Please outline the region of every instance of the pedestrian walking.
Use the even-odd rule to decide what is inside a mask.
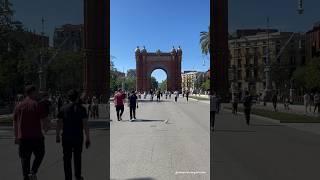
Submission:
[[[232,101],[232,112],[233,114],[237,114],[238,111],[238,107],[239,99],[236,93],[235,95],[234,93]]]
[[[266,106],[267,104],[267,96],[268,95],[264,94],[263,99],[263,106]]]
[[[118,121],[122,120],[122,116],[124,111],[124,103],[125,95],[123,94],[121,89],[120,88],[116,94],[115,94],[114,98],[114,102],[116,110],[117,116]]]
[[[63,99],[61,93],[58,98],[57,107],[59,109],[57,109],[59,113],[61,106],[62,108],[63,103]]]
[[[314,96],[314,114],[318,108],[318,113],[320,113],[320,96],[319,92],[316,92]]]
[[[152,89],[151,91],[150,89],[150,97],[151,99],[149,100],[153,101],[154,94]]]
[[[308,112],[308,107],[311,112],[311,110],[310,105],[311,107],[310,101],[310,99],[311,101],[310,96],[308,92],[306,92],[303,97],[304,101],[305,110],[305,114],[309,113]]]
[[[190,92],[187,90],[186,93],[186,97],[188,103],[188,100]]]
[[[91,103],[92,101],[92,103],[91,107],[93,116],[93,119],[95,119],[99,117],[99,110],[98,112],[99,104],[98,100],[95,95],[94,97],[93,95],[92,99]]]
[[[312,93],[310,93],[310,104],[309,111],[312,112],[312,106],[314,106],[314,94]]]
[[[44,136],[42,132],[42,128],[45,132],[48,130],[48,126],[44,126],[49,122],[46,122],[48,116],[39,105],[39,104],[36,100],[38,95],[35,86],[30,85],[25,87],[25,93],[26,97],[22,102],[18,103],[14,110],[13,117],[14,134],[15,140],[15,144],[19,144],[19,156],[21,160],[23,177],[24,180],[37,180],[37,173],[42,161],[45,154],[45,149]],[[33,153],[34,159],[31,169],[30,167],[31,157]]]
[[[179,92],[178,91],[174,91],[175,99],[175,101],[176,103],[179,95]]]
[[[161,93],[159,89],[157,92],[157,101],[160,101],[161,95]]]
[[[243,98],[243,102],[245,117],[247,125],[250,125],[250,118],[251,110],[252,102],[252,98],[248,91],[247,92],[246,90],[245,95]]]
[[[130,113],[130,121],[135,120],[136,118],[136,108],[138,108],[138,104],[137,97],[135,91],[132,91],[131,95],[128,98]]]
[[[274,93],[272,97],[272,101],[274,110],[276,113],[277,109],[277,102],[278,100],[277,93]]]
[[[289,106],[290,102],[290,98],[288,96],[284,96],[284,106],[285,110],[289,110],[290,109]]]
[[[216,94],[217,98],[217,109],[216,113],[219,113],[220,112],[221,104],[221,97],[217,95]]]
[[[213,131],[214,131],[215,127],[215,115],[217,111],[218,103],[218,99],[215,92],[213,90],[212,95],[210,92],[210,130]]]
[[[84,135],[85,133],[85,145],[88,149],[90,145],[90,140],[88,124],[88,116],[85,107],[83,107],[80,100],[79,93],[75,90],[69,90],[68,95],[69,103],[63,106],[58,114],[58,120],[56,132],[56,142],[59,143],[61,142],[61,129],[62,131],[62,140],[63,156],[64,168],[65,180],[72,180],[72,157],[74,164],[74,173],[76,180],[83,180],[82,173],[82,153],[83,147]]]

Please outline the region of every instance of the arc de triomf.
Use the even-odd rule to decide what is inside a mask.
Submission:
[[[135,51],[136,65],[136,90],[142,92],[147,91],[147,92],[151,90],[151,73],[157,69],[161,69],[165,71],[167,75],[167,91],[181,91],[181,69],[182,55],[182,51],[180,47],[176,49],[173,46],[171,52],[162,52],[159,50],[156,52],[147,52],[144,46],[141,51],[138,46]]]

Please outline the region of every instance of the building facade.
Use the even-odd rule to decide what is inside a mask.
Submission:
[[[181,85],[183,91],[188,91],[192,93],[198,93],[203,90],[201,86],[204,81],[209,78],[208,74],[208,70],[207,72],[189,71],[185,71],[181,73],[182,84]]]
[[[308,60],[312,59],[316,57],[320,57],[320,22],[316,23],[315,22],[313,29],[307,32],[306,35],[306,50],[307,58]]]
[[[78,52],[82,50],[84,41],[83,40],[83,31],[84,29],[82,24],[78,25],[66,24],[61,27],[57,28],[55,28],[53,40],[53,44],[55,49],[61,48],[61,50],[66,51],[71,51]]]
[[[152,88],[151,83],[151,75],[153,71],[157,69],[161,69],[165,71],[167,75],[167,91],[177,91],[181,92],[181,70],[182,56],[183,52],[179,45],[177,49],[173,47],[170,52],[161,52],[159,49],[155,52],[148,52],[144,46],[142,50],[138,46],[135,50],[136,68],[136,83],[137,91],[144,92],[144,91],[148,92]]]
[[[193,91],[195,86],[193,85],[196,83],[194,83],[198,72],[196,71],[185,71],[181,73],[182,84],[181,85],[183,91],[187,91],[187,90],[191,92]]]
[[[279,90],[292,88],[292,84],[290,78],[296,67],[305,63],[305,36],[301,34],[289,32],[276,32],[272,31],[269,33],[259,31],[255,34],[244,33],[249,36],[241,36],[231,37],[229,40],[230,62],[229,71],[229,80],[231,85],[230,90],[231,93],[242,93],[247,90],[253,94],[260,95],[265,93],[266,85],[266,67],[268,61],[271,66],[270,82],[272,86],[272,90]]]

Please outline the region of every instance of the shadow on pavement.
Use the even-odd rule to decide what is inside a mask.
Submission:
[[[153,101],[149,100],[138,100],[138,102],[143,103],[155,103],[168,102],[173,102],[169,100],[162,100],[158,101],[154,100]]]
[[[160,121],[158,122],[163,122],[166,120],[153,120],[141,119],[137,119],[132,121],[133,122],[155,122]]]
[[[125,179],[128,180],[156,180],[156,179],[149,177],[142,177],[140,178],[135,178]]]
[[[214,130],[214,132],[228,132],[243,133],[253,133],[257,131],[249,130]]]
[[[267,126],[274,127],[284,127],[285,125],[271,124],[251,124],[250,126],[263,127],[261,126],[269,127]]]

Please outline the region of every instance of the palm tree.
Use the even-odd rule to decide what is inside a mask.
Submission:
[[[206,55],[211,52],[209,52],[210,46],[210,28],[209,26],[209,30],[208,32],[204,31],[200,32],[200,41],[202,53]]]

